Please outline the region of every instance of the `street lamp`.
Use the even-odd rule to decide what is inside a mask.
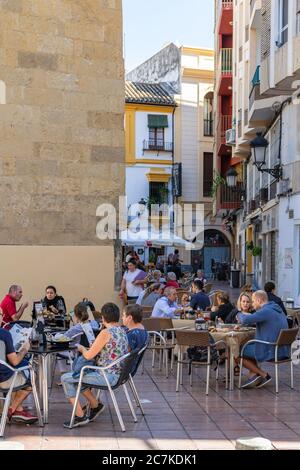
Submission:
[[[226,182],[228,187],[231,188],[235,188],[237,185],[237,178],[238,174],[236,170],[232,167],[230,167],[228,171],[226,173]]]
[[[256,134],[256,137],[250,143],[251,148],[252,152],[252,158],[255,166],[257,167],[258,171],[267,173],[271,174],[278,182],[282,177],[282,167],[280,163],[274,166],[275,167],[270,169],[268,168],[263,168],[266,164],[266,153],[269,143],[263,136],[261,132]]]
[[[230,167],[225,176],[226,177],[226,181],[227,187],[229,187],[230,188],[232,192],[238,192],[240,195],[242,200],[245,198],[246,194],[245,189],[241,186],[243,185],[238,186],[237,183],[237,178],[238,174],[234,167]]]

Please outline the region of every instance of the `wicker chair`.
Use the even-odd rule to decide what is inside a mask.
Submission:
[[[241,379],[243,363],[244,355],[244,351],[247,345],[256,343],[261,344],[270,345],[275,347],[275,360],[264,361],[275,365],[275,379],[276,393],[278,393],[278,365],[284,363],[290,363],[291,371],[291,388],[294,389],[293,376],[293,367],[292,354],[290,350],[290,357],[280,360],[278,357],[278,350],[280,346],[291,346],[296,339],[299,330],[298,326],[297,328],[288,329],[284,329],[280,331],[278,338],[276,342],[270,342],[259,340],[254,339],[247,342],[243,347],[241,351],[240,362],[239,387],[241,389]]]
[[[209,331],[188,331],[176,330],[176,336],[177,344],[179,347],[179,354],[177,366],[177,371],[176,392],[179,392],[179,385],[182,385],[182,377],[183,365],[187,364],[191,365],[190,386],[192,386],[192,376],[193,366],[206,366],[207,370],[206,379],[206,395],[208,395],[209,390],[209,386],[211,362],[211,347],[215,347],[218,349],[222,349],[226,351],[225,360],[225,372],[226,388],[228,388],[228,349],[226,343],[222,340],[211,344]],[[207,357],[207,361],[203,362],[184,360],[182,348],[185,347],[193,347],[197,346],[207,348],[208,355]],[[219,364],[217,365],[216,381],[218,378],[218,368]]]

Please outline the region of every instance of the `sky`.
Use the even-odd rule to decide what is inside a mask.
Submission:
[[[213,32],[214,24],[214,13],[213,8],[214,0],[123,0],[124,38],[125,66],[127,73],[131,70],[159,51],[162,47],[168,43],[173,42],[177,45],[184,45],[207,48],[213,48],[214,44],[214,36]]]

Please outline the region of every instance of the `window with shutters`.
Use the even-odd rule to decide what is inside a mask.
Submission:
[[[203,196],[206,197],[210,197],[212,192],[213,180],[213,153],[209,153],[205,152],[203,155]]]
[[[156,128],[152,127],[154,128],[149,128],[149,148],[154,149],[164,149],[164,128]]]
[[[276,232],[271,232],[271,246],[270,266],[270,270],[271,280],[276,281]]]
[[[262,0],[261,19],[261,60],[263,60],[270,55],[271,32],[271,0]]]
[[[288,40],[288,18],[289,4],[289,0],[277,0],[278,10],[278,38],[276,43],[277,47],[280,47],[285,44]]]

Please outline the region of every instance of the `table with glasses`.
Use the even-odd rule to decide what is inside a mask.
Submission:
[[[239,357],[241,346],[247,342],[255,337],[255,328],[245,327],[240,326],[241,330],[234,330],[234,326],[226,325],[222,328],[217,328],[216,331],[209,331],[215,342],[222,340],[225,341],[226,345],[228,346],[230,355],[229,360],[229,375],[230,373],[229,382],[229,389],[232,390],[234,389],[234,373],[235,361],[234,359]],[[188,329],[195,330],[195,320],[188,320],[172,319],[173,323],[174,329]]]
[[[39,392],[42,400],[43,416],[44,424],[48,423],[49,405],[49,400],[48,391],[49,385],[50,379],[49,381],[50,360],[52,356],[63,352],[70,351],[77,348],[76,347],[73,342],[73,344],[68,343],[64,345],[63,343],[57,345],[47,342],[47,343],[40,345],[39,344],[35,345],[31,344],[29,351],[29,353],[38,358],[38,368],[39,388]]]

